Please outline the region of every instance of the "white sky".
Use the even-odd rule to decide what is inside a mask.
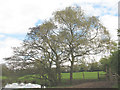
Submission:
[[[78,5],[79,6],[84,10],[86,14],[91,15],[99,16],[102,24],[106,26],[110,33],[113,40],[117,40],[117,30],[116,30],[118,27],[118,16],[117,18],[118,10],[118,0],[0,0],[0,63],[4,62],[2,58],[7,57],[12,55],[12,51],[11,47],[18,46],[19,46],[28,31],[29,31],[28,28],[35,26],[35,24],[39,21],[44,21],[44,20],[49,18],[55,10],[58,10],[64,8],[68,6]]]

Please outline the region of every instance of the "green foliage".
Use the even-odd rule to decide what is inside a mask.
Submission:
[[[98,62],[91,62],[93,63],[88,63],[88,70],[91,71],[99,71],[100,70]]]
[[[119,57],[120,59],[120,57],[117,56],[119,56],[118,51],[114,51],[116,52],[113,52],[111,56],[109,58],[109,67],[111,67],[113,73],[118,73],[118,67],[119,63],[118,62],[120,61]]]
[[[74,65],[73,68],[73,72],[77,72],[80,71],[80,66],[78,65]]]
[[[118,67],[120,61],[119,56],[118,52],[119,53],[118,49],[117,51],[112,52],[112,54],[108,57],[104,58],[103,57],[100,61],[101,66],[100,66],[102,70],[106,71],[104,70],[107,69],[107,71],[110,67],[112,71],[112,73],[118,73],[119,70]]]
[[[54,12],[53,14],[53,18],[36,27],[30,28],[30,32],[28,32],[26,37],[21,47],[16,48],[14,51],[15,56],[5,59],[13,62],[10,63],[14,63],[13,69],[19,65],[19,66],[27,68],[33,65],[34,67],[33,69],[29,68],[30,69],[25,69],[30,71],[31,75],[35,73],[35,74],[39,74],[41,76],[27,76],[19,78],[21,80],[27,80],[32,81],[36,78],[41,78],[42,81],[39,82],[46,82],[46,78],[40,77],[46,74],[47,75],[47,79],[50,83],[52,85],[56,85],[58,81],[59,83],[61,80],[61,65],[65,62],[69,62],[71,63],[70,70],[70,80],[72,83],[72,73],[74,78],[74,76],[73,71],[77,71],[79,70],[79,66],[74,66],[74,63],[80,60],[79,57],[81,57],[85,55],[90,55],[90,54],[94,55],[106,50],[106,49],[110,49],[108,44],[110,40],[109,33],[106,29],[100,22],[100,21],[97,17],[93,16],[86,16],[83,11],[80,7],[66,7],[65,9],[58,11]],[[20,76],[27,75],[28,71],[27,73],[23,69],[22,71],[16,70],[17,74],[13,73],[16,75]],[[92,71],[97,69],[97,63],[93,63],[89,66]],[[85,63],[82,63],[80,67],[81,70],[87,70]],[[32,63],[28,63],[27,61],[30,61],[30,59]],[[55,65],[55,69],[52,68],[53,65]],[[22,61],[23,63],[22,64],[18,61]],[[23,74],[19,73],[22,72]]]
[[[104,71],[106,71],[106,66],[107,68],[109,64],[109,60],[107,58],[104,58],[100,59],[99,63],[100,61],[100,69]]]
[[[20,77],[19,76],[18,81],[23,82],[28,82],[26,83],[30,82],[28,83],[34,83],[42,85],[49,85],[50,82],[48,80],[46,75],[45,74],[43,78],[43,76],[37,75],[26,75],[22,77]],[[45,77],[46,76],[46,79]]]

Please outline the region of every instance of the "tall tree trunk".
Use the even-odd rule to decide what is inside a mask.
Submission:
[[[58,72],[58,75],[59,83],[61,83],[61,72]]]
[[[61,74],[60,65],[58,65],[58,82],[61,83]]]
[[[58,83],[61,83],[61,72],[59,62],[56,62],[56,73],[58,77]]]
[[[73,64],[74,64],[72,60],[71,62],[70,73],[70,84],[72,84],[73,78]]]

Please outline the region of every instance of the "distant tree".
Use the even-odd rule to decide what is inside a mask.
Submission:
[[[89,71],[93,71],[91,72],[95,71],[99,71],[99,63],[94,60],[93,59],[91,63],[88,63],[88,64]]]
[[[87,71],[88,69],[88,63],[85,59],[85,57],[82,57],[84,58],[80,58],[82,59],[77,62],[81,64],[79,64],[80,68],[80,71]]]
[[[120,59],[118,58],[120,58],[118,53],[120,52],[118,51],[116,51],[111,54],[113,55],[110,55],[109,60],[109,68],[110,66],[113,73],[118,73],[118,67],[119,63],[118,63]]]
[[[119,50],[115,51],[110,53],[112,54],[108,56],[109,57],[103,58],[100,60],[100,65],[101,69],[107,72],[107,76],[108,75],[110,80],[113,80],[112,74],[118,74],[119,70],[118,68],[120,67],[118,67],[119,63],[119,57],[120,57],[118,53],[119,53]]]
[[[108,68],[110,67],[110,64],[112,60],[111,58],[115,55],[113,55],[117,50],[117,43],[113,41],[110,41],[109,44],[110,45],[107,49],[109,50],[109,56],[105,56],[105,57],[100,59],[100,61],[99,61],[101,65],[100,64],[101,69],[107,72],[108,72]],[[115,62],[116,64],[117,59]],[[114,56],[114,58],[115,58],[115,57]],[[117,58],[117,57],[116,56],[116,58]]]
[[[80,70],[80,65],[77,64],[73,66],[73,72],[79,72]]]
[[[107,57],[105,58],[101,58],[99,62],[100,62],[100,69],[107,72],[109,64],[109,61]]]

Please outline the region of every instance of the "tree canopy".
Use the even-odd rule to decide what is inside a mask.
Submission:
[[[32,68],[32,64],[36,62],[43,66],[44,68],[43,72],[46,72],[47,75],[49,80],[53,80],[50,78],[55,78],[52,82],[56,83],[61,81],[61,67],[64,63],[65,62],[70,62],[70,80],[72,84],[73,74],[73,69],[74,63],[82,59],[80,59],[80,58],[86,55],[95,55],[100,53],[105,52],[110,48],[111,40],[109,34],[109,33],[105,27],[103,26],[98,18],[94,16],[87,16],[80,7],[66,7],[66,8],[62,10],[56,11],[53,13],[53,17],[49,20],[46,21],[40,25],[35,27],[30,28],[30,32],[28,32],[26,37],[24,41],[23,42],[21,47],[14,47],[14,56],[5,59],[13,62],[17,61],[17,63],[24,62],[24,66],[22,66],[22,68],[26,66],[27,65]],[[52,73],[54,72],[55,74]]]

